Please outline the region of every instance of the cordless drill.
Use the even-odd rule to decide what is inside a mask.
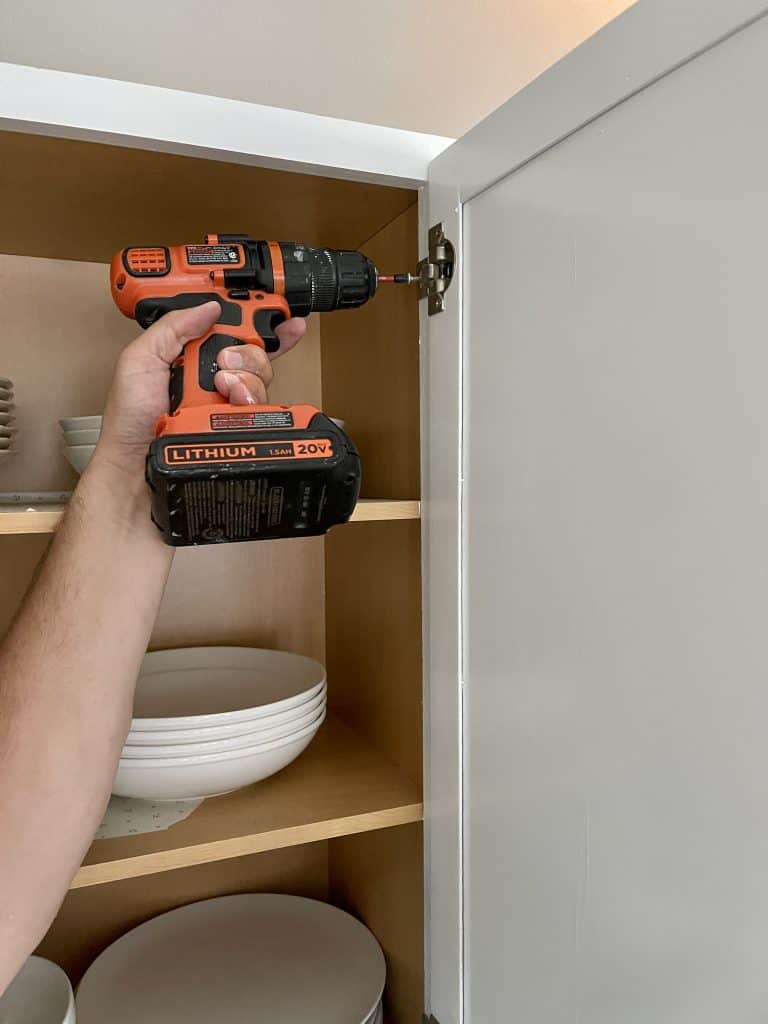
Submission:
[[[280,348],[275,327],[292,316],[361,306],[375,294],[379,278],[375,265],[360,252],[315,248],[300,243],[255,240],[245,235],[208,235],[203,245],[128,247],[116,254],[111,265],[111,292],[120,310],[146,328],[167,312],[216,300],[221,310],[217,323],[206,335],[189,342],[171,368],[169,413],[161,417],[147,457],[146,476],[152,495],[152,517],[169,546],[318,535],[351,518],[360,490],[360,461],[356,447],[343,431],[313,406],[233,406],[217,392],[214,382],[219,351],[230,346],[255,343],[271,354]]]

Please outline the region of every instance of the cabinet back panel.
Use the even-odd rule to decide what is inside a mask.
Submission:
[[[126,245],[198,242],[209,232],[247,232],[253,236],[306,242],[313,245],[355,248],[413,203],[415,193],[411,190],[117,146],[0,131],[0,194],[14,200],[5,204],[0,229],[0,251],[29,255],[108,262],[115,251]]]

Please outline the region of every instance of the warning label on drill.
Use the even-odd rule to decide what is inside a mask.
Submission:
[[[188,483],[184,489],[184,503],[189,537],[207,542],[256,537],[263,532],[280,526],[286,513],[286,490],[281,484],[274,484],[265,476],[245,481],[201,481]]]
[[[217,413],[210,416],[211,430],[231,430],[241,428],[254,428],[258,429],[292,427],[294,423],[292,412],[278,410],[266,412],[238,413]]]
[[[232,265],[240,263],[241,259],[240,248],[236,245],[224,244],[202,245],[186,245],[187,262],[191,265]]]

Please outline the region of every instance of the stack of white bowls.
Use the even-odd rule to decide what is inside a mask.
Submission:
[[[60,419],[59,423],[63,434],[65,456],[75,470],[80,474],[84,471],[93,454],[101,432],[102,416],[80,416]]]
[[[242,894],[211,899],[178,908],[138,926],[111,945],[96,959],[81,981],[76,998],[78,1024],[245,1024],[252,1021],[276,1024],[379,1024],[383,1021],[381,1000],[387,972],[382,951],[373,934],[354,917],[328,904],[300,897],[272,894]]]
[[[13,445],[13,436],[15,432],[13,425],[15,409],[14,402],[14,391],[13,382],[7,378],[0,377],[0,464],[12,453]]]
[[[152,652],[145,656],[137,685],[132,724],[120,761],[113,788],[114,795],[158,801],[196,799],[226,793],[262,780],[285,768],[305,750],[322,724],[326,711],[326,678],[324,666],[312,659],[284,652],[240,647],[201,647]]]

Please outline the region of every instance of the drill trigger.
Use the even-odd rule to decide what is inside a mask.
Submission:
[[[269,354],[273,354],[279,351],[280,343],[275,331],[276,327],[287,319],[281,310],[258,309],[253,316],[254,328],[264,343],[265,351]]]

